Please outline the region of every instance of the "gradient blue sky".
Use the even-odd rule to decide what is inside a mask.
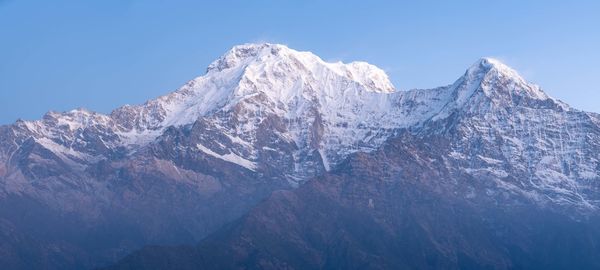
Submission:
[[[286,44],[295,49],[312,51],[326,60],[367,61],[386,70],[397,89],[428,88],[449,84],[459,77],[466,68],[482,56],[496,57],[518,70],[526,79],[541,85],[546,92],[580,109],[600,112],[600,87],[597,82],[600,72],[600,1],[549,1],[419,1],[415,3],[400,1],[205,1],[105,0],[101,1],[59,0],[52,1],[0,0],[0,125],[20,119],[38,119],[48,110],[63,111],[81,107],[106,113],[123,104],[136,104],[171,91],[196,76],[203,74],[207,65],[235,44],[263,41]]]

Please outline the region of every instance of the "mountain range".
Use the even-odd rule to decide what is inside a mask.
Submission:
[[[492,57],[478,60],[452,84],[432,89],[396,90],[383,70],[364,62],[328,63],[309,52],[300,52],[279,44],[240,44],[209,65],[205,74],[192,80],[174,92],[139,105],[125,105],[106,115],[81,109],[61,113],[49,112],[39,121],[21,121],[0,128],[0,264],[10,269],[89,269],[99,267],[114,269],[479,269],[592,269],[600,267],[600,222],[600,114],[581,111],[547,95],[540,87],[525,80],[514,70]]]

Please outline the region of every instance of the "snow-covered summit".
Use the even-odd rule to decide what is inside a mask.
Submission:
[[[468,68],[467,73],[482,73],[480,72],[486,73],[494,70],[501,74],[512,77],[517,79],[522,80],[522,78],[517,71],[497,59],[489,57],[482,57]]]
[[[169,126],[179,126],[189,124],[202,117],[210,117],[216,114],[222,115],[234,111],[236,115],[251,123],[243,128],[244,132],[254,129],[251,119],[257,118],[256,114],[267,115],[272,114],[291,122],[301,119],[305,113],[314,114],[303,121],[317,117],[347,125],[357,125],[368,119],[378,121],[392,104],[394,87],[383,70],[364,62],[340,63],[329,63],[309,52],[300,52],[278,44],[261,43],[235,46],[221,57],[209,65],[206,74],[192,80],[175,92],[150,101],[143,105],[123,107],[113,112],[113,116],[123,120],[128,128],[127,134],[142,133],[146,130],[159,130]],[[376,121],[369,124],[377,125]]]
[[[284,45],[267,43],[249,43],[235,46],[221,57],[209,65],[207,69],[207,73],[216,72],[220,72],[226,69],[245,68],[258,65],[262,68],[269,68],[267,63],[294,62],[295,68],[317,72],[321,72],[325,69],[332,71],[341,76],[345,76],[358,83],[368,86],[367,90],[379,92],[393,92],[394,88],[387,75],[384,71],[375,66],[365,62],[357,61],[346,64],[341,62],[331,63],[326,62],[317,56],[310,52],[293,50]]]
[[[540,87],[525,80],[517,71],[503,63],[500,60],[488,57],[484,57],[475,62],[465,73],[464,77],[469,78],[492,87],[485,87],[481,88],[488,94],[493,89],[495,89],[494,84],[502,84],[509,85],[512,90],[509,94],[513,94],[525,96],[529,98],[540,100],[545,100],[550,97],[542,91]]]

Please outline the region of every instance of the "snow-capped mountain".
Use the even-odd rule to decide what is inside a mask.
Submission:
[[[539,202],[551,201],[563,205],[575,204],[584,208],[598,208],[599,198],[597,193],[600,168],[600,154],[597,150],[600,145],[600,130],[597,124],[598,115],[573,109],[562,102],[547,96],[537,85],[529,84],[513,70],[492,59],[484,59],[467,70],[466,74],[452,86],[452,99],[422,132],[443,132],[452,138],[452,149],[447,158],[455,163],[450,167],[457,168],[485,181],[495,182],[496,187],[512,194],[517,194]],[[489,193],[497,193],[499,189],[489,189]],[[437,123],[443,123],[443,128]],[[437,119],[447,118],[442,121]]]
[[[235,47],[209,65],[205,74],[192,80],[176,91],[139,105],[121,107],[106,115],[79,109],[62,113],[50,112],[38,121],[20,121],[0,128],[0,199],[26,208],[33,203],[50,216],[73,215],[80,221],[72,226],[82,235],[92,228],[100,230],[92,237],[102,237],[102,228],[117,228],[140,232],[116,239],[92,256],[88,250],[95,248],[72,243],[80,241],[78,232],[62,249],[74,249],[90,256],[85,262],[108,261],[146,243],[176,242],[182,239],[198,240],[242,215],[274,190],[294,188],[339,166],[355,153],[379,151],[395,138],[408,133],[422,141],[445,139],[440,156],[451,179],[478,179],[475,186],[454,183],[439,185],[463,198],[488,197],[500,203],[529,202],[590,212],[600,207],[600,115],[577,110],[547,95],[537,86],[526,81],[515,71],[495,59],[483,58],[474,64],[453,84],[433,89],[396,91],[383,70],[364,62],[328,63],[309,52],[300,52],[278,44],[246,44]],[[42,249],[54,245],[57,239],[46,239],[44,243],[28,244]],[[15,228],[15,216],[7,214],[8,228]],[[72,267],[76,259],[65,259]]]
[[[482,168],[464,168],[475,174],[490,173],[500,176],[508,174],[504,166],[509,165],[511,170],[521,170],[530,183],[499,183],[502,187],[534,197],[547,196],[535,193],[544,190],[556,193],[556,200],[571,201],[594,205],[593,199],[580,194],[585,181],[597,179],[598,156],[586,145],[598,145],[597,116],[571,109],[568,105],[549,97],[536,85],[528,83],[515,71],[494,59],[484,58],[475,63],[454,85],[428,90],[396,91],[384,71],[364,62],[342,63],[327,63],[310,52],[299,52],[278,44],[248,44],[235,47],[209,66],[206,74],[189,82],[177,91],[137,106],[123,106],[107,116],[80,109],[61,114],[49,113],[40,121],[16,123],[15,129],[30,137],[69,164],[91,164],[118,154],[126,155],[155,140],[169,127],[187,126],[202,118],[210,131],[196,146],[198,150],[215,158],[234,163],[252,171],[283,170],[288,182],[301,182],[336,165],[352,152],[374,150],[396,131],[403,129],[419,130],[424,124],[445,123],[449,117],[459,115],[466,124],[461,130],[463,144],[472,144],[476,139],[495,144],[500,140],[502,151],[489,157],[469,154],[460,149],[473,146],[461,145],[451,157],[465,156],[482,161]],[[531,185],[532,191],[519,189],[513,185]]]

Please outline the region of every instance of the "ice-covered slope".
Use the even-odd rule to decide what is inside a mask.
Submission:
[[[155,129],[168,126],[189,124],[199,118],[233,110],[240,102],[257,113],[263,111],[291,118],[301,114],[309,103],[317,102],[322,106],[342,107],[344,102],[357,103],[364,103],[372,109],[371,100],[375,95],[367,93],[390,93],[395,90],[383,71],[364,62],[354,62],[349,64],[337,63],[327,63],[311,53],[294,51],[282,45],[268,44],[248,44],[235,47],[209,66],[206,74],[191,81],[177,91],[139,106],[120,108],[112,114],[119,117],[121,113],[138,113],[134,115],[126,115],[134,118],[135,129]]]
[[[225,55],[210,65],[206,75],[195,79],[174,93],[156,100],[135,109],[144,111],[148,106],[163,113],[139,121],[142,128],[152,128],[188,124],[201,117],[211,118],[220,126],[225,126],[235,120],[236,125],[221,131],[251,147],[245,150],[251,154],[244,159],[253,160],[257,154],[256,144],[259,124],[267,119],[275,119],[282,129],[275,135],[294,144],[297,148],[296,157],[298,170],[302,170],[304,157],[317,151],[327,169],[330,160],[337,161],[349,150],[340,148],[357,147],[358,141],[366,141],[372,130],[394,128],[392,124],[381,121],[391,109],[394,89],[383,71],[367,63],[357,62],[348,64],[336,63],[327,63],[311,53],[294,51],[282,45],[266,44],[249,44],[235,47]],[[148,127],[144,123],[156,123]]]

